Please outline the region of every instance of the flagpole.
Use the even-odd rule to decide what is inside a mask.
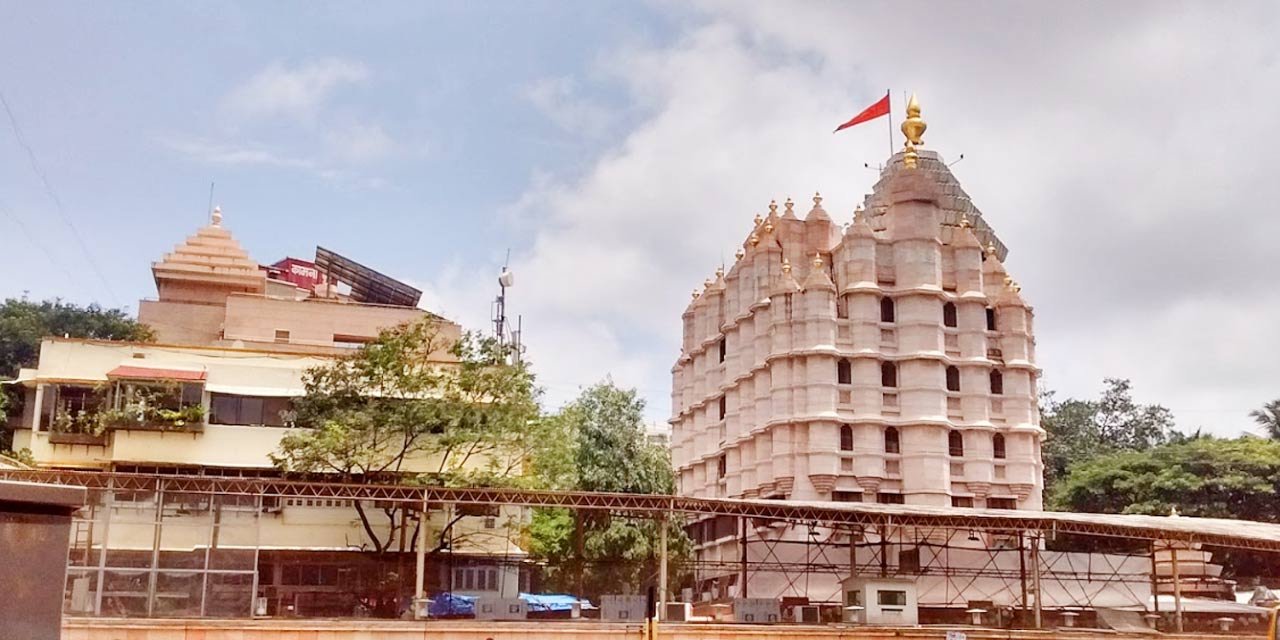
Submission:
[[[889,102],[888,126],[889,140],[889,153],[891,158],[894,152],[893,127],[892,118],[891,95],[891,89],[886,89],[886,98]]]

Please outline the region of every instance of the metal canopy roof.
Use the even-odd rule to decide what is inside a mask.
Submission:
[[[602,510],[652,516],[662,514],[717,515],[812,522],[837,526],[908,526],[1004,532],[1064,533],[1156,541],[1194,543],[1280,553],[1280,524],[1208,518],[976,509],[926,506],[746,499],[715,499],[643,494],[538,491],[503,488],[455,488],[397,485],[302,482],[270,478],[250,478],[112,473],[94,471],[0,470],[0,479],[82,486],[95,489],[107,488],[185,492],[380,500],[414,503],[501,504],[528,506],[551,506]]]
[[[421,297],[421,291],[325,248],[317,246],[316,251],[315,264],[331,281],[335,279],[351,286],[351,298],[357,302],[408,307],[416,307]]]

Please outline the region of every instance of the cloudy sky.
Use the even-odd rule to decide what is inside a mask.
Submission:
[[[482,329],[507,249],[517,278],[510,305],[524,317],[529,350],[553,407],[605,375],[642,391],[654,419],[665,418],[682,311],[691,290],[731,253],[771,198],[806,200],[819,189],[832,216],[847,221],[889,150],[884,120],[832,136],[831,129],[890,89],[918,92],[929,127],[925,144],[957,163],[952,169],[1011,250],[1007,265],[1036,309],[1042,382],[1062,395],[1093,396],[1106,376],[1132,378],[1138,398],[1173,408],[1181,427],[1232,435],[1250,427],[1247,411],[1280,396],[1280,212],[1265,186],[1275,183],[1280,64],[1280,5],[1237,3],[655,3],[610,2],[294,4],[0,2],[0,90],[10,113],[0,112],[0,252],[8,266],[0,293],[129,307],[155,293],[148,264],[206,220],[211,180],[229,228],[258,261],[310,256],[320,243],[425,289],[424,306]]]

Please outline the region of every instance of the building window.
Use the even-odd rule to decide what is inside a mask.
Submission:
[[[722,337],[719,341],[718,346],[718,354],[719,362],[723,363],[725,361],[727,353],[727,347],[726,338]]]
[[[1003,381],[1003,377],[1001,372],[997,370],[992,370],[990,373],[990,390],[992,394],[999,395],[1003,395],[1004,391]]]
[[[974,498],[967,496],[952,496],[951,501],[953,507],[960,508],[974,508]]]
[[[944,326],[954,328],[958,326],[957,309],[955,304],[951,302],[946,302],[943,307],[943,318]]]
[[[209,423],[228,425],[257,425],[279,427],[293,427],[296,420],[296,415],[290,398],[250,396],[215,393],[211,395]]]
[[[843,451],[853,451],[853,433],[850,425],[842,425],[840,429],[840,449]]]
[[[988,331],[994,331],[997,329],[996,314],[995,308],[990,307],[986,307],[986,327]]]
[[[877,601],[880,606],[903,607],[907,606],[907,596],[906,591],[898,590],[877,590]]]
[[[726,416],[727,412],[727,396],[721,396],[718,401],[718,420],[724,420]]]
[[[833,501],[837,502],[858,503],[862,502],[862,493],[854,491],[833,491],[832,495]]]
[[[288,343],[290,340],[290,331],[286,330],[274,330],[274,342],[279,343]]]
[[[1016,498],[1001,498],[993,497],[987,499],[987,508],[990,509],[1013,510],[1017,510],[1017,502]]]
[[[895,305],[893,300],[887,296],[880,299],[880,321],[886,323],[891,323],[895,322]]]
[[[903,494],[899,493],[889,493],[881,492],[877,494],[877,503],[882,504],[903,504],[905,503]]]
[[[885,452],[895,454],[900,453],[900,442],[899,433],[896,427],[886,427],[884,434],[884,448]]]
[[[881,362],[882,387],[887,387],[894,388],[898,386],[898,381],[897,368],[895,364],[891,362]]]
[[[851,368],[851,362],[847,359],[840,359],[837,363],[837,380],[838,384],[851,384],[852,379]]]
[[[717,478],[724,478],[727,474],[727,456],[723,454],[717,458]]]
[[[946,386],[947,390],[956,392],[960,391],[960,373],[957,367],[953,366],[948,366],[946,369]]]
[[[993,454],[996,459],[1006,459],[1006,444],[1004,434],[995,434],[993,437]]]
[[[962,432],[952,430],[949,434],[948,441],[949,454],[953,457],[964,457],[964,444]]]
[[[914,548],[910,549],[903,549],[899,551],[898,558],[898,567],[899,573],[915,574],[920,572],[920,552],[919,548]]]

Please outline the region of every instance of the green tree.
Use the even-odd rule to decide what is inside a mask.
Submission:
[[[1060,402],[1055,400],[1052,392],[1043,393],[1041,400],[1041,424],[1048,434],[1043,450],[1046,488],[1051,497],[1057,485],[1066,476],[1071,465],[1114,452],[1144,450],[1168,441],[1174,432],[1175,422],[1171,412],[1161,405],[1140,405],[1132,399],[1130,380],[1106,378],[1104,391],[1098,400],[1068,399]]]
[[[16,376],[19,368],[32,366],[37,362],[41,339],[52,336],[109,340],[150,341],[154,336],[149,328],[133,319],[122,309],[104,309],[95,304],[81,306],[55,299],[38,302],[22,299],[8,298],[0,306],[0,378]]]
[[[1250,416],[1258,424],[1262,427],[1266,436],[1274,440],[1280,440],[1280,398],[1266,403],[1259,409],[1250,412]]]
[[[567,509],[537,509],[529,526],[531,555],[546,563],[545,579],[549,587],[591,596],[639,589],[654,582],[658,571],[660,521],[620,517],[597,511],[581,511],[577,517]],[[550,420],[560,422],[573,443],[572,470],[562,475],[575,490],[626,493],[673,494],[676,487],[667,449],[647,442],[643,426],[644,403],[632,389],[618,389],[610,380],[591,386]],[[691,545],[677,522],[667,522],[669,559],[676,568],[689,556]],[[672,585],[677,582],[673,571]]]
[[[526,363],[511,363],[509,348],[492,339],[466,333],[455,342],[444,337],[434,319],[425,319],[382,331],[377,338],[354,353],[308,371],[305,376],[306,395],[296,402],[300,429],[288,433],[272,458],[277,467],[288,472],[325,475],[329,479],[350,482],[426,482],[451,486],[537,485],[539,475],[525,473],[529,461],[550,458],[549,452],[565,442],[550,431],[560,425],[538,418],[538,391]],[[380,535],[372,523],[368,506],[358,501],[353,504],[369,541],[377,552],[392,551],[397,540],[416,540],[401,529],[412,525],[414,519],[394,504],[378,509],[387,526]],[[440,530],[433,553],[445,547],[460,513]]]
[[[1073,465],[1052,497],[1051,508],[1081,512],[1168,515],[1175,508],[1184,515],[1275,522],[1280,522],[1280,441],[1249,437],[1227,440],[1202,435],[1138,451],[1115,452]],[[1274,575],[1280,570],[1280,561],[1271,554],[1212,548],[1214,561],[1224,565],[1224,577],[1246,577]],[[1079,550],[1101,550],[1099,538],[1083,540]]]
[[[1183,515],[1280,522],[1280,442],[1250,437],[1229,440],[1206,437],[1163,445],[1144,450],[1111,453],[1073,466],[1052,499],[1056,509],[1100,513],[1124,513],[1168,515],[1174,507]]]

